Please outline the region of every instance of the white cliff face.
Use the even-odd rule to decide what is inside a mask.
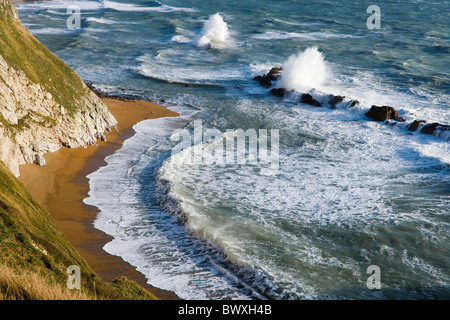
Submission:
[[[41,85],[33,83],[19,70],[15,70],[7,64],[5,60],[0,55],[0,160],[4,162],[15,175],[19,175],[19,165],[26,163],[37,163],[41,165],[46,164],[43,155],[48,152],[52,152],[62,147],[68,147],[73,148],[97,143],[99,139],[104,140],[104,133],[116,126],[117,122],[105,106],[95,94],[86,87],[86,94],[79,99],[75,114],[71,115],[64,108],[55,101],[50,93],[45,91]]]
[[[94,144],[100,139],[104,140],[104,133],[116,126],[117,122],[107,108],[93,92],[86,87],[85,93],[78,101],[77,111],[72,115],[67,112],[64,107],[58,104],[53,98],[40,84],[32,83],[21,70],[16,70],[9,66],[0,55],[0,160],[4,162],[15,175],[19,176],[19,165],[26,163],[37,163],[41,165],[46,164],[43,155],[48,152],[52,152],[62,147],[68,147],[72,148]]]
[[[17,177],[19,173],[19,165],[26,163],[37,163],[41,165],[46,164],[43,155],[48,152],[52,152],[62,147],[68,147],[73,148],[96,144],[99,139],[105,140],[104,134],[116,126],[117,122],[107,108],[95,94],[78,78],[72,83],[77,83],[77,91],[79,95],[70,105],[72,111],[69,112],[55,100],[51,93],[47,91],[42,84],[32,82],[23,71],[11,67],[0,53],[0,158]],[[0,0],[0,23],[7,24],[17,24],[22,28],[17,13],[7,0]],[[71,77],[79,77],[74,73]]]

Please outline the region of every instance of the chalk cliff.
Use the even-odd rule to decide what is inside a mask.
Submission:
[[[15,10],[7,0],[0,0],[0,158],[15,175],[19,175],[19,165],[26,163],[37,163],[41,165],[46,164],[43,155],[48,152],[52,152],[62,147],[68,147],[72,148],[94,144],[100,139],[104,139],[104,133],[116,126],[117,122],[107,108],[101,101],[85,84],[79,76],[37,40],[22,26]]]

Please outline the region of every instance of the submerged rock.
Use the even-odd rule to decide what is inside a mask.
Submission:
[[[427,122],[424,120],[415,120],[407,126],[407,129],[410,131],[417,131],[420,126],[425,123]]]
[[[357,100],[351,100],[351,101],[348,106],[349,107],[353,107],[357,105],[358,103],[359,105],[359,101]]]
[[[345,96],[343,96],[337,95],[337,96],[330,94],[329,97],[328,104],[332,106],[334,109],[336,106],[336,105],[344,100]]]
[[[263,86],[267,88],[271,86],[271,82],[268,78],[267,75],[263,75],[261,76],[257,76],[252,79],[259,82],[261,86]]]
[[[303,103],[317,107],[322,107],[322,104],[318,101],[313,98],[309,93],[305,93],[304,95],[303,93],[300,99],[300,102]]]
[[[438,123],[431,123],[433,124],[428,124],[424,126],[421,130],[421,132],[427,134],[434,135],[438,130],[442,132],[443,131],[450,131],[450,125],[446,125]]]
[[[270,92],[280,97],[284,97],[286,93],[286,89],[284,88],[274,88],[270,90]]]

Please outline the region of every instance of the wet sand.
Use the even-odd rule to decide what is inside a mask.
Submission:
[[[121,276],[125,276],[133,280],[161,299],[166,300],[179,298],[173,293],[149,286],[145,277],[132,266],[120,258],[109,254],[101,248],[113,238],[94,227],[93,223],[98,212],[98,208],[84,204],[82,200],[88,196],[89,182],[86,176],[107,164],[104,159],[122,146],[124,140],[134,135],[133,125],[147,119],[155,119],[161,117],[171,117],[180,115],[162,106],[146,101],[109,98],[101,98],[118,122],[118,129],[106,134],[106,142],[98,140],[98,145],[72,149],[64,148],[44,156],[48,165],[40,167],[34,164],[27,164],[20,166],[20,179],[28,188],[35,200],[47,209],[68,239],[95,272],[105,281],[112,281]]]

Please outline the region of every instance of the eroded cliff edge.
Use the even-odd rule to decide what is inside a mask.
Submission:
[[[46,164],[43,155],[48,152],[52,152],[62,147],[68,147],[73,148],[97,143],[99,139],[104,140],[104,134],[116,126],[117,122],[107,108],[96,95],[89,89],[78,75],[30,34],[22,25],[15,10],[8,0],[0,0],[0,158],[15,175],[19,176],[19,165],[26,163],[37,163],[41,165]]]

